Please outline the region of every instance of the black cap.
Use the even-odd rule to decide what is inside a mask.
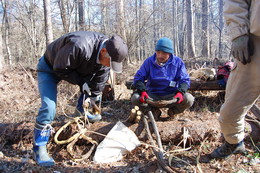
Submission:
[[[122,38],[117,35],[113,35],[106,43],[106,48],[108,53],[111,58],[110,65],[113,71],[117,73],[121,73],[122,71],[122,64],[123,60],[127,57],[128,53],[128,48],[126,44],[123,40]]]

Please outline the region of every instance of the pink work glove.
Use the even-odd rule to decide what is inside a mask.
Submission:
[[[148,95],[146,91],[144,91],[141,93],[140,102],[145,103],[146,103],[146,98],[147,100],[149,96]]]
[[[178,104],[182,102],[183,100],[183,94],[181,92],[177,92],[177,94],[173,97],[176,98],[177,98],[177,102]]]

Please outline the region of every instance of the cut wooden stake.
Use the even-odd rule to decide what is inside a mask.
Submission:
[[[141,117],[142,116],[136,116],[135,123],[138,123],[140,121]]]
[[[141,116],[142,112],[140,111],[138,111],[136,112],[137,116]]]
[[[136,109],[133,108],[133,110],[132,108],[128,119],[126,120],[129,122],[133,122],[135,120],[136,116]]]
[[[137,111],[136,114],[135,123],[138,123],[141,119],[141,113],[142,115],[141,111]]]

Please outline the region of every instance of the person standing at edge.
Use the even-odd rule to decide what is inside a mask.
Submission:
[[[244,141],[245,116],[254,103],[259,98],[260,92],[260,49],[256,48],[260,45],[260,1],[254,0],[226,0],[224,6],[224,17],[227,28],[232,41],[231,52],[235,60],[235,64],[232,70],[227,83],[226,90],[225,101],[220,110],[219,122],[223,136],[224,136],[225,142],[211,153],[211,158],[225,158],[233,154],[241,153],[242,154],[246,152]]]
[[[110,68],[117,73],[122,73],[122,63],[128,53],[128,48],[124,41],[119,36],[114,35],[110,38],[103,34],[95,32],[85,31],[75,31],[77,32],[68,33],[57,39],[47,46],[46,52],[44,54],[39,60],[37,67],[38,75],[38,84],[41,100],[41,105],[36,120],[34,131],[34,142],[33,144],[34,158],[37,163],[42,166],[53,166],[55,163],[52,157],[49,156],[46,147],[48,141],[52,130],[51,124],[54,119],[56,111],[57,89],[57,85],[62,79],[73,84],[79,85],[81,93],[82,93],[78,101],[77,109],[83,113],[82,103],[83,105],[83,93],[92,101],[102,101],[100,96],[105,86],[105,82],[108,80]],[[100,121],[101,115],[92,116],[88,115],[90,122]]]
[[[145,100],[149,97],[156,101],[165,100],[169,100],[178,99],[177,103],[165,106],[168,110],[168,116],[172,117],[177,114],[184,112],[184,110],[192,106],[194,101],[194,97],[189,93],[187,91],[190,85],[190,79],[185,66],[184,62],[178,57],[173,54],[173,45],[172,40],[166,37],[163,37],[157,41],[155,49],[155,54],[145,60],[140,68],[136,73],[134,77],[134,82],[133,84],[137,90],[131,97],[131,101],[133,105],[141,105],[147,101]],[[160,118],[161,113],[160,109],[156,107],[152,107],[152,111],[155,117],[155,119]],[[146,79],[147,81],[146,86],[145,83]]]

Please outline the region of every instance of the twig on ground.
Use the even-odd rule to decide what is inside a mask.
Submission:
[[[260,122],[256,119],[247,115],[246,114],[246,119],[244,120],[252,122],[260,129]]]
[[[207,136],[202,142],[199,148],[198,155],[196,159],[196,164],[198,169],[200,173],[204,173],[203,172],[201,169],[199,159],[200,161],[200,158],[202,147],[207,139],[209,138]]]
[[[156,156],[157,160],[159,164],[162,168],[163,170],[167,172],[172,173],[176,172],[178,170],[172,170],[174,169],[170,167],[170,166],[166,164],[164,160],[162,150],[163,152],[163,150],[160,138],[161,137],[157,136],[157,140],[160,140],[158,141],[157,142],[160,150],[159,151],[154,148],[153,147],[153,151]],[[153,146],[154,145],[155,147],[155,143],[152,136],[150,131],[149,128],[148,122],[146,117],[144,115],[143,119],[148,136],[149,139]],[[148,114],[151,121],[152,121],[153,127],[156,126],[154,129],[155,133],[158,135],[159,135],[158,130],[156,125],[152,114],[150,110],[148,113]]]
[[[22,64],[18,63],[26,73],[29,77],[33,85],[36,86],[36,84],[35,80],[32,76],[32,75],[28,73],[26,69],[24,68]]]
[[[255,143],[251,137],[252,136],[249,136],[252,143],[256,150],[260,153],[260,149],[255,145]]]

